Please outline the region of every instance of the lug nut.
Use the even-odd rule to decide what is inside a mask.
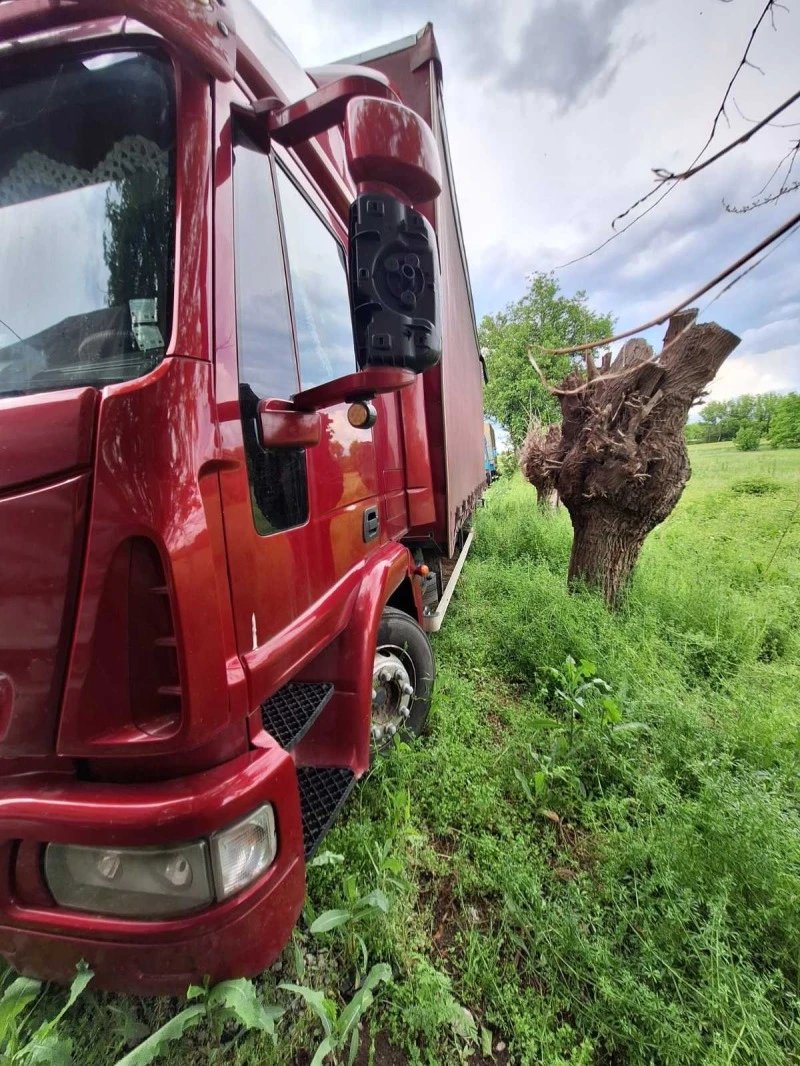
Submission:
[[[410,709],[407,707],[405,707],[401,709],[401,713],[404,719],[408,719],[410,716]]]
[[[413,686],[409,683],[405,683],[402,687],[402,692],[404,696],[409,696],[409,697],[414,695],[414,690]]]
[[[377,725],[373,725],[371,731],[371,733],[374,740],[379,741],[382,739],[384,731],[382,727]]]
[[[377,699],[378,695],[378,693],[377,689],[373,689],[372,692],[372,700],[373,704]]]
[[[386,729],[386,733],[390,736],[394,736],[397,731],[397,727],[393,724],[389,724]]]
[[[391,670],[385,669],[380,672],[379,678],[380,681],[385,684],[391,681],[393,676]]]

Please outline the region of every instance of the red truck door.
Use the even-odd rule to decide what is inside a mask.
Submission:
[[[322,441],[313,448],[262,448],[256,414],[259,400],[288,400],[296,393],[356,370],[345,262],[345,231],[288,156],[278,160],[247,139],[231,118],[229,98],[222,120],[216,179],[216,265],[217,403],[225,457],[220,474],[230,577],[239,651],[247,669],[251,707],[261,702],[346,624],[348,574],[355,585],[358,563],[384,538],[375,521],[378,491],[373,433],[349,426],[346,404],[322,412]]]

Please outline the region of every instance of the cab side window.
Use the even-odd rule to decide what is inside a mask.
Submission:
[[[261,446],[257,415],[258,402],[265,399],[288,399],[300,390],[272,168],[269,158],[240,134],[234,152],[235,267],[240,406],[254,524],[259,534],[266,535],[302,524],[308,519],[308,498],[305,450],[301,449],[266,449]]]
[[[282,170],[278,169],[278,186],[290,273],[302,389],[307,389],[356,371],[356,364],[346,269],[342,247],[305,198]]]

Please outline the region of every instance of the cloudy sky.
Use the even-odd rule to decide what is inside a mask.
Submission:
[[[417,31],[427,21],[433,21],[443,61],[446,105],[454,168],[478,317],[496,311],[523,293],[527,273],[552,269],[587,252],[611,234],[611,218],[652,187],[652,166],[679,170],[688,166],[707,138],[715,112],[766,0],[405,0],[403,5],[367,0],[257,0],[294,53],[307,67],[356,53]],[[727,213],[722,203],[747,204],[759,192],[800,133],[799,127],[766,129],[745,146],[675,190],[651,214],[591,258],[556,272],[565,292],[585,289],[594,308],[615,314],[620,329],[637,325],[673,306],[800,209],[800,191],[744,216]],[[746,392],[800,388],[800,229],[751,274],[713,304],[701,319],[716,320],[743,338],[712,386],[711,398],[727,398]],[[775,8],[775,31],[766,18],[749,56],[764,72],[746,67],[737,81],[729,111],[730,128],[722,121],[714,145],[719,148],[749,127],[741,115],[760,118],[800,88],[800,0],[785,0],[789,10]],[[800,123],[800,102],[778,121]],[[793,177],[800,178],[800,158]]]

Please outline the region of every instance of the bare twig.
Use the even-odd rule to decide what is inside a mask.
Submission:
[[[20,341],[24,340],[9,324],[2,319],[0,319],[0,324],[16,337]]]
[[[800,99],[800,90],[760,121],[744,134],[732,142],[699,165],[691,167],[685,171],[676,173],[662,168],[654,168],[653,172],[658,183],[685,181],[714,163],[740,145],[750,140],[752,136],[771,123],[771,119],[778,115]],[[782,164],[783,159],[776,169],[776,173]]]
[[[695,162],[700,159],[713,140],[720,120],[723,116],[727,118],[726,106],[736,80],[744,67],[749,65],[754,66],[749,60],[749,53],[759,29],[767,14],[771,14],[772,10],[776,5],[777,0],[768,0],[751,32],[741,60],[729,82],[724,94],[720,105],[715,115],[708,138],[700,151]]]
[[[800,186],[800,181],[797,181],[789,186],[782,186],[775,194],[755,200],[751,204],[740,207],[735,206],[723,201],[724,206],[726,211],[733,214],[743,214],[770,203],[775,203],[785,195],[797,190]]]
[[[539,350],[552,355],[559,355],[585,351],[626,339],[636,334],[665,323],[668,319],[682,310],[734,273],[794,228],[800,223],[800,212],[792,217],[766,238],[685,299],[676,307],[646,323],[621,333],[577,346],[561,348],[549,348],[538,346]]]
[[[663,201],[678,184],[673,182],[663,189],[660,183],[632,204],[612,220],[613,233],[590,251],[559,265],[554,269],[563,269],[591,257],[628,230]],[[741,59],[729,82],[714,118],[708,138],[687,169],[690,170],[697,165],[714,138],[719,122],[723,116],[727,119],[726,106],[735,82],[744,67],[753,64],[749,62],[749,53],[757,33],[768,13],[771,14],[774,7],[780,7],[787,10],[778,0],[768,0],[752,30]],[[648,207],[637,215],[621,229],[617,230],[616,225],[639,207],[658,194],[657,199]]]
[[[653,203],[640,214],[619,230],[615,230],[611,235],[587,253],[583,254],[555,267],[556,270],[560,270],[585,260],[596,254],[627,231],[638,221],[657,207],[676,186],[670,184]],[[648,199],[653,195],[654,189],[635,204],[634,207]]]
[[[767,181],[750,204],[740,207],[732,205],[723,200],[723,204],[727,212],[737,214],[743,214],[769,203],[777,203],[783,196],[800,188],[800,181],[789,184],[796,160],[800,151],[800,141],[799,139],[780,161]],[[771,184],[779,170],[788,159],[789,161],[787,171],[777,192],[767,196],[761,196]]]
[[[735,98],[732,98],[732,102],[740,117],[747,122],[754,123],[758,121],[747,116],[743,113]],[[795,123],[771,123],[769,124],[775,128],[794,128],[800,126],[800,122]]]
[[[704,313],[726,293],[767,259],[792,235],[793,230],[789,229],[779,240],[775,241],[762,256],[738,274],[695,314],[688,318],[686,324],[676,335],[669,337],[669,330],[665,338],[665,343],[658,357],[660,359],[695,323],[700,314]],[[591,380],[606,383],[623,378],[637,370],[639,364],[635,363],[618,372],[608,373],[611,366],[611,354],[608,350],[603,357],[602,374]],[[590,383],[588,379],[575,388],[566,390],[550,385],[529,350],[528,354],[529,360],[545,387],[554,395],[577,395],[585,391]],[[671,324],[676,321],[677,315],[672,315]],[[695,403],[701,402],[699,398]]]
[[[798,149],[796,144],[794,148],[790,148],[774,169],[770,176],[761,188],[756,192],[754,199],[760,197],[769,187],[777,174],[787,159],[796,154]],[[791,171],[791,164],[790,169],[787,175],[787,179]],[[782,183],[785,184],[785,179]]]
[[[784,187],[791,177],[792,172],[800,150],[800,140],[798,140],[795,145],[791,157],[786,175],[783,181]]]
[[[738,274],[726,285],[702,308],[704,312],[742,279],[754,270],[775,252],[793,234],[793,230],[789,230],[765,252],[763,256],[751,263],[742,271]]]

